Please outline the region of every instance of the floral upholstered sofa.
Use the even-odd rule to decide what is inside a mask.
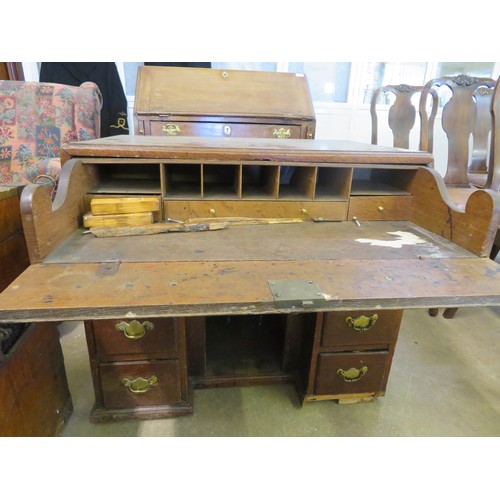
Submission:
[[[100,138],[100,113],[102,106],[102,97],[96,83],[86,82],[79,86],[48,83],[9,81],[0,81],[0,184],[26,184],[36,182],[43,177],[56,182],[61,168],[59,153],[61,146],[69,142]]]

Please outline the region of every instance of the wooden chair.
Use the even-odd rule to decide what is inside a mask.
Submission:
[[[410,149],[410,135],[415,125],[416,119],[416,108],[412,101],[414,95],[422,92],[423,86],[412,86],[405,84],[389,85],[376,89],[372,96],[370,109],[372,129],[371,144],[378,144],[378,124],[379,100],[381,95],[391,93],[396,97],[389,109],[388,116],[388,125],[392,132],[393,142],[393,146],[399,148]],[[427,93],[432,96],[431,110],[428,121],[428,126],[432,126],[437,112],[438,104],[437,93],[432,89]],[[419,144],[419,149],[422,149],[421,144]],[[430,139],[432,142],[432,135]]]
[[[463,175],[464,168],[461,173],[460,181],[469,182],[466,186],[448,185],[448,193],[452,202],[459,207],[464,209],[468,199],[475,190],[483,188],[498,192],[500,191],[500,79],[495,82],[494,87],[490,85],[489,79],[476,79],[480,80],[489,80],[484,87],[476,82],[477,87],[475,91],[468,93],[476,100],[476,121],[472,130],[476,133],[475,141],[476,147],[470,156],[471,160],[468,167],[466,179]],[[495,260],[500,250],[500,226],[490,253],[490,259]],[[449,319],[454,317],[458,308],[446,308],[442,316]],[[448,178],[457,179],[458,172],[453,170]],[[428,312],[433,316],[437,314],[437,309],[432,309]],[[480,172],[482,178],[480,183],[476,173]],[[484,142],[485,136],[489,135],[491,129],[491,137]],[[458,123],[455,128],[460,128]],[[464,154],[461,149],[460,154]],[[487,161],[489,151],[489,160]]]
[[[427,110],[427,97],[433,90],[439,93],[440,87],[446,87],[452,92],[451,99],[443,106],[441,125],[447,137],[448,147],[448,156],[444,180],[447,186],[468,187],[473,183],[479,187],[485,187],[486,183],[488,168],[487,158],[488,154],[488,141],[491,128],[491,98],[495,84],[495,80],[490,78],[477,78],[462,74],[455,76],[445,76],[433,79],[425,84],[422,91],[419,106],[419,111],[421,119],[421,148],[433,153],[434,125],[434,117],[428,117]],[[469,145],[472,138],[472,147]]]

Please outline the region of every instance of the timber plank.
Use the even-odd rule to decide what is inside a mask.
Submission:
[[[500,266],[489,260],[474,257],[459,259],[419,259],[379,260],[375,266],[373,260],[353,260],[347,259],[318,262],[288,261],[263,262],[255,261],[121,263],[114,275],[98,274],[99,264],[38,264],[32,266],[9,286],[0,297],[0,320],[52,321],[122,317],[170,316],[228,314],[255,314],[298,311],[294,308],[280,308],[274,304],[268,280],[312,280],[326,297],[323,305],[299,310],[318,311],[364,308],[380,308],[389,309],[464,306],[500,306]],[[34,283],[44,283],[42,291],[36,287]]]

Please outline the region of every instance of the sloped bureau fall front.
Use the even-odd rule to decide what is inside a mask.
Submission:
[[[441,177],[426,165],[432,160],[429,154],[347,142],[283,139],[232,139],[123,136],[71,144],[63,152],[64,166],[55,200],[42,186],[28,186],[22,193],[21,208],[31,265],[0,297],[0,320],[45,322],[84,320],[96,399],[90,418],[95,422],[118,419],[167,417],[192,413],[194,388],[294,382],[301,402],[330,398],[344,402],[369,400],[385,394],[404,309],[457,306],[487,306],[500,304],[500,267],[487,258],[500,217],[496,195],[483,190],[472,194],[464,213],[450,206]],[[94,199],[157,199],[151,225],[139,230],[158,230],[159,234],[99,237],[81,224]]]

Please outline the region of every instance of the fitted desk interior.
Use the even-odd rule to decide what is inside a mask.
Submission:
[[[295,383],[301,402],[330,398],[344,402],[370,400],[385,393],[403,311],[412,308],[498,305],[500,301],[500,267],[487,258],[500,220],[497,198],[487,190],[472,194],[465,211],[450,205],[441,177],[426,165],[432,160],[429,154],[346,142],[307,140],[165,138],[120,136],[68,145],[63,152],[65,162],[54,202],[44,187],[27,186],[20,201],[31,266],[0,297],[0,320],[47,322],[84,320],[96,400],[91,416],[93,422],[132,418],[158,418],[192,413],[194,388],[271,383]],[[125,196],[157,196],[158,203],[157,221],[243,217],[272,219],[278,223],[230,224],[222,230],[99,238],[82,229],[82,218],[94,197]],[[280,219],[293,218],[294,222],[279,223]]]

